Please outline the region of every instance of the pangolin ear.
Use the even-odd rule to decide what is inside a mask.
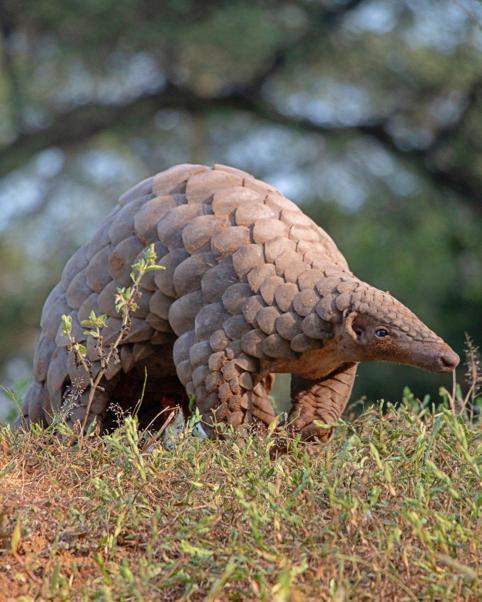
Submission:
[[[344,318],[344,322],[345,330],[350,337],[355,341],[358,341],[358,337],[354,329],[353,325],[355,320],[358,315],[357,311],[350,311],[345,314]]]

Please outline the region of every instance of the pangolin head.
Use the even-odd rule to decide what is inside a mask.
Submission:
[[[346,285],[335,301],[338,309],[342,310],[343,320],[339,326],[343,351],[349,361],[382,361],[406,364],[434,372],[452,372],[459,363],[459,357],[448,344],[431,330],[410,310],[388,293],[379,290],[355,279],[350,287]]]

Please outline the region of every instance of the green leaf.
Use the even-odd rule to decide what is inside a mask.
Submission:
[[[63,331],[64,336],[68,336],[71,334],[72,330],[72,317],[69,315],[63,314],[61,317],[62,333]]]
[[[195,546],[184,540],[180,542],[180,547],[183,552],[191,556],[195,556],[201,558],[207,558],[212,556],[213,552],[209,550]]]
[[[85,346],[81,344],[78,344],[77,347],[77,351],[81,357],[85,358],[87,354],[87,350]]]
[[[375,462],[380,470],[383,470],[384,467],[380,457],[378,449],[372,444],[374,443],[369,442],[369,447],[373,458],[374,458]]]
[[[12,535],[11,540],[10,547],[12,554],[16,554],[21,540],[21,525],[20,518],[17,518],[17,519]]]

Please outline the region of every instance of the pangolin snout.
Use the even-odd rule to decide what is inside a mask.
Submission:
[[[456,369],[460,361],[458,354],[453,351],[449,345],[439,339],[438,341],[423,343],[418,346],[408,347],[404,348],[404,355],[407,359],[403,362],[435,373],[449,373]]]
[[[439,363],[441,367],[441,372],[450,372],[454,370],[458,365],[460,361],[459,355],[450,349],[443,352],[439,357]]]

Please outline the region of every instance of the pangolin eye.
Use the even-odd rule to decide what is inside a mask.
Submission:
[[[375,331],[375,335],[379,338],[383,338],[387,336],[389,334],[387,330],[383,328],[380,328]]]

